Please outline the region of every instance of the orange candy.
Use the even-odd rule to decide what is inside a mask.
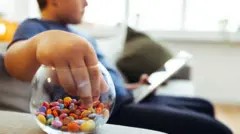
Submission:
[[[75,120],[79,118],[78,117],[76,114],[72,113],[70,113],[70,117],[71,115]]]
[[[98,108],[104,109],[102,108],[104,108],[104,104],[102,103],[101,102],[98,106]]]
[[[67,107],[70,105],[70,102],[64,102],[64,106]]]
[[[76,122],[72,122],[67,125],[68,129],[68,131],[72,132],[76,132],[80,130],[80,128]]]
[[[93,106],[96,107],[100,104],[100,101],[97,101],[93,103]]]
[[[58,113],[55,109],[53,112],[54,117],[58,117]]]
[[[52,110],[51,109],[47,109],[46,114],[52,114]]]
[[[100,108],[96,108],[95,110],[97,114],[101,114],[102,113],[102,109]]]

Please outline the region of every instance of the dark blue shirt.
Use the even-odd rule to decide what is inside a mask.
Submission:
[[[116,95],[117,97],[115,106],[118,107],[118,105],[119,105],[129,100],[131,100],[131,96],[128,91],[124,88],[124,82],[122,78],[119,73],[120,72],[117,72],[115,68],[109,64],[104,56],[99,50],[97,46],[97,44],[95,40],[89,36],[84,34],[84,33],[77,32],[65,25],[58,23],[49,21],[34,19],[28,19],[21,23],[17,30],[15,34],[12,42],[10,45],[17,41],[24,40],[28,39],[42,32],[49,30],[61,30],[74,33],[79,35],[87,39],[93,46],[97,54],[98,59],[109,72],[113,80],[115,87],[116,91]]]

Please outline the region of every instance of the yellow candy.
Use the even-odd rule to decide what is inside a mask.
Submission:
[[[91,115],[91,111],[87,110],[86,110],[82,112],[81,117],[82,118],[87,117],[90,113]]]
[[[46,124],[46,120],[45,116],[44,116],[40,114],[37,116],[37,117],[39,121],[45,125]]]
[[[93,131],[95,129],[96,125],[94,121],[93,120],[89,120],[85,122],[80,126],[80,130],[86,132]]]
[[[64,99],[64,103],[69,103],[73,100],[69,97],[65,97]]]

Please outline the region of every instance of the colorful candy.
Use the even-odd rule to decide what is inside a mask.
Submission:
[[[74,122],[78,123],[78,125],[80,125],[84,123],[86,121],[82,120],[75,120]]]
[[[76,122],[72,122],[67,125],[68,129],[68,131],[73,132],[78,132],[80,128],[78,124]]]
[[[48,114],[47,117],[47,119],[50,119],[55,117],[51,114]]]
[[[89,120],[85,122],[80,126],[80,130],[83,131],[88,132],[89,131],[93,131],[95,129],[95,125],[96,126],[94,121],[93,120]]]
[[[39,109],[39,112],[41,112],[45,113],[47,109],[45,106],[41,106]]]
[[[54,117],[58,117],[58,112],[55,110],[53,110],[53,113]]]
[[[47,125],[50,126],[51,125],[53,120],[55,119],[53,118],[51,118],[47,120]]]
[[[49,106],[49,103],[48,102],[44,102],[43,101],[42,106],[45,106],[48,110]]]
[[[50,109],[48,109],[46,113],[47,114],[52,114],[52,110]]]
[[[51,125],[55,128],[59,128],[64,124],[62,122],[58,120],[53,120],[55,121],[52,121]]]
[[[37,116],[37,117],[39,121],[43,124],[46,124],[46,120],[45,116],[44,116],[40,114]]]
[[[108,119],[110,115],[109,110],[105,107],[107,106],[99,101],[94,102],[92,107],[87,108],[83,106],[81,100],[79,100],[73,99],[69,97],[65,97],[65,98],[59,100],[51,103],[45,102],[42,103],[35,115],[36,115],[39,121],[43,124],[55,129],[63,131],[76,132],[86,132],[95,130],[97,125],[106,123],[106,119]]]
[[[73,100],[69,97],[65,97],[64,99],[64,103],[69,103]]]
[[[64,109],[64,104],[61,104],[59,105],[60,109]]]
[[[69,116],[65,113],[62,114],[58,117],[61,119],[67,118],[65,117]]]

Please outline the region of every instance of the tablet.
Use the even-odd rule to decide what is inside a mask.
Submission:
[[[173,75],[179,71],[182,68],[192,59],[192,55],[189,53],[185,51],[180,51],[177,55],[167,61],[164,65],[164,69],[160,68],[159,71],[157,71],[151,74],[148,79],[149,85],[144,85],[134,90],[133,91],[134,102],[137,103],[141,101],[145,98],[160,86]]]

